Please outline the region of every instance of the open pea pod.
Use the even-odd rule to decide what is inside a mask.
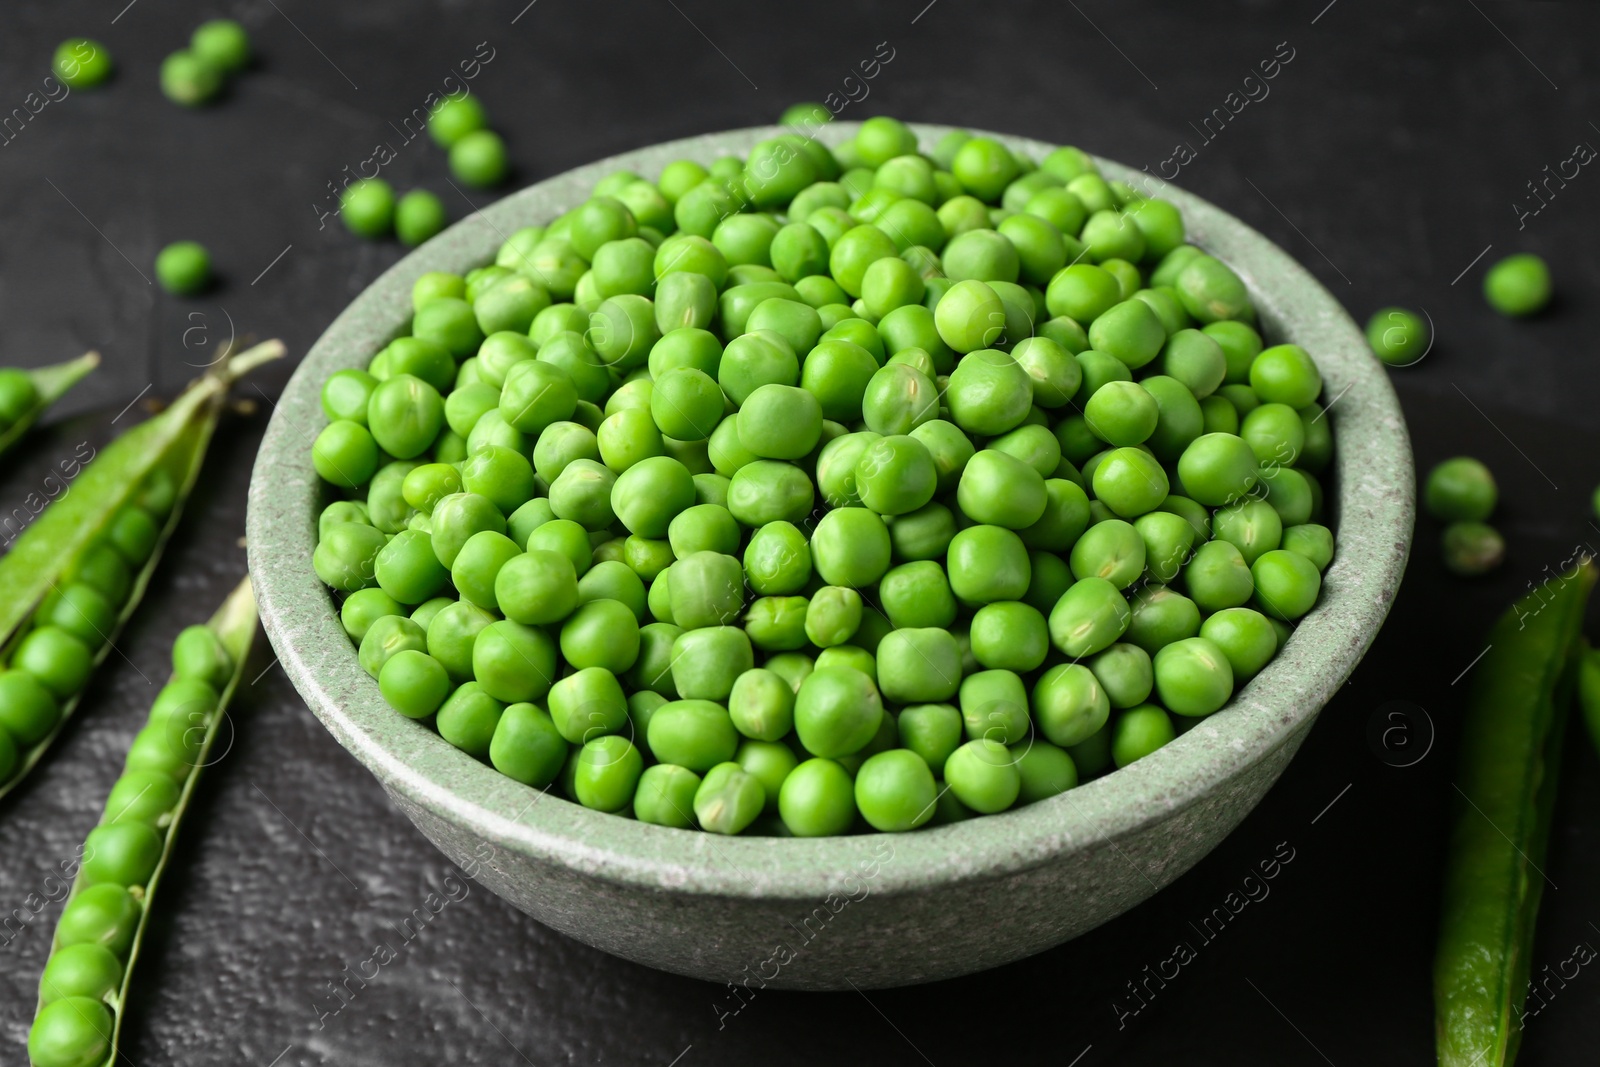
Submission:
[[[154,701],[148,722],[130,747],[124,771],[109,794],[100,823],[87,835],[80,865],[52,940],[51,954],[41,978],[38,1004],[28,1043],[30,1060],[37,1067],[64,1063],[114,1065],[127,996],[157,886],[173,852],[178,830],[203,768],[209,764],[227,704],[239,685],[259,621],[249,578],[244,579],[205,626],[192,626],[179,635],[173,651],[174,675]]]
[[[270,341],[223,361],[194,383],[164,412],[131,429],[102,450],[78,474],[69,491],[51,503],[0,558],[0,716],[0,797],[10,790],[35,765],[72,714],[94,668],[109,654],[118,633],[139,603],[197,477],[230,384],[249,369],[284,354],[282,342]]]
[[[1488,634],[1489,648],[1474,670],[1465,717],[1456,784],[1460,794],[1447,854],[1440,933],[1434,968],[1436,1047],[1439,1067],[1503,1067],[1513,1062],[1521,1036],[1520,1015],[1526,992],[1534,925],[1545,879],[1542,868],[1550,827],[1563,737],[1578,671],[1579,630],[1596,571],[1587,559],[1513,606]]]
[[[70,361],[31,370],[12,370],[0,371],[6,377],[0,385],[0,399],[6,406],[15,405],[16,410],[0,411],[0,454],[4,453],[23,437],[42,414],[99,364],[101,358],[94,351]]]

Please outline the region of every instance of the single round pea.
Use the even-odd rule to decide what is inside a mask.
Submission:
[[[1119,589],[1128,588],[1143,572],[1147,562],[1146,547],[1136,528],[1121,519],[1109,519],[1092,525],[1073,545],[1069,558],[1073,573],[1080,580],[1091,576],[1106,580]]]
[[[832,245],[829,260],[829,272],[850,297],[861,297],[865,274],[869,266],[878,259],[898,257],[898,250],[889,236],[874,225],[859,225],[845,232]]]
[[[662,763],[646,768],[640,776],[633,799],[635,817],[641,822],[680,829],[691,829],[694,825],[694,798],[702,782],[701,777],[685,767]]]
[[[1165,471],[1153,456],[1138,448],[1123,447],[1110,450],[1094,467],[1092,482],[1096,499],[1102,502],[1115,514],[1124,518],[1133,518],[1153,510],[1167,498],[1170,487]]]
[[[934,381],[922,372],[904,363],[888,363],[872,375],[867,384],[862,401],[863,421],[869,430],[883,435],[906,434],[939,416],[939,390]]]
[[[1273,549],[1262,554],[1251,565],[1256,600],[1269,616],[1290,621],[1299,618],[1314,606],[1321,587],[1321,575],[1315,564],[1300,554],[1279,549]]]
[[[746,740],[741,742],[734,761],[747,773],[760,782],[764,796],[764,810],[771,815],[778,812],[782,785],[800,762],[792,749],[784,743],[753,740]]]
[[[482,630],[496,620],[490,612],[468,602],[457,601],[440,610],[429,622],[426,632],[425,647],[420,648],[445,666],[452,680],[460,682],[473,678],[472,659],[475,639]],[[365,644],[371,641],[386,621],[380,620],[369,632]],[[367,669],[376,678],[383,663],[379,662]],[[414,643],[402,647],[417,647]]]
[[[27,1043],[29,1060],[35,1067],[92,1067],[108,1058],[114,1028],[110,1010],[102,1001],[85,996],[68,996],[41,1007],[30,1029]]]
[[[491,695],[476,682],[466,682],[449,695],[440,708],[436,720],[436,725],[441,737],[457,748],[479,759],[486,758],[505,705]]]
[[[905,749],[893,749],[870,756],[856,772],[854,789],[856,806],[865,820],[875,829],[885,832],[897,832],[915,829],[932,817],[938,790],[927,764],[915,753]]]
[[[59,626],[44,626],[30,632],[17,647],[10,665],[31,675],[58,700],[64,700],[78,693],[86,683],[92,666],[92,652],[81,640]]]
[[[452,174],[460,181],[475,188],[490,188],[503,182],[511,170],[505,143],[498,134],[486,129],[477,129],[460,136],[448,149],[448,161]]]
[[[372,678],[379,678],[382,668],[392,656],[403,650],[427,651],[428,646],[427,633],[420,624],[403,615],[396,614],[380,617],[369,625],[359,647],[358,658],[361,665]],[[471,605],[467,605],[468,610],[474,610]]]
[[[1080,577],[1062,596],[1051,610],[1048,623],[1052,642],[1058,650],[1073,658],[1082,658],[1104,649],[1120,638],[1127,629],[1130,618],[1130,610],[1118,587],[1105,578],[1089,575]],[[1068,743],[1052,738],[1058,744]]]
[[[737,678],[755,665],[750,636],[739,626],[708,626],[685,631],[676,638],[672,654],[672,680],[681,698],[726,701]]]
[[[832,836],[847,832],[855,820],[857,812],[854,791],[855,785],[847,771],[837,761],[821,758],[812,758],[799,763],[784,779],[778,795],[778,810],[784,824],[796,837]]]
[[[1322,378],[1315,364],[1303,348],[1292,344],[1281,344],[1264,349],[1251,364],[1249,375],[1249,385],[1263,403],[1281,403],[1297,409],[1308,405],[1315,401],[1322,388]]]
[[[560,647],[563,658],[574,668],[603,667],[615,673],[625,672],[634,662],[639,652],[639,635],[638,620],[627,606],[615,600],[596,600],[581,606],[565,621],[560,633]]]
[[[378,446],[367,427],[353,420],[341,419],[332,422],[320,432],[312,445],[312,463],[320,478],[342,488],[354,488],[368,483],[377,469],[379,459]]]
[[[1228,541],[1208,541],[1200,546],[1184,568],[1184,583],[1195,603],[1208,612],[1245,605],[1256,592],[1256,585],[1241,551]]]
[[[672,676],[673,651],[677,638],[683,631],[671,623],[656,621],[640,627],[640,654],[626,677],[627,682],[636,692],[648,692],[665,700],[678,697]],[[637,736],[642,737],[645,723],[636,722]]]
[[[1196,535],[1194,527],[1182,516],[1166,511],[1159,510],[1140,515],[1133,524],[1144,542],[1147,573],[1158,582],[1169,582],[1176,578],[1186,561],[1190,560]]]
[[[1321,571],[1327,568],[1334,556],[1334,542],[1332,532],[1326,527],[1312,522],[1285,527],[1280,543],[1280,548],[1305,556]]]
[[[620,812],[633,801],[643,769],[643,757],[631,741],[621,736],[611,735],[591,739],[575,756],[574,791],[578,802],[588,808],[608,812]]]
[[[934,321],[940,339],[954,352],[965,353],[987,349],[1004,335],[1006,326],[1005,307],[996,291],[980,279],[965,279],[954,283],[940,298],[934,310]]]
[[[1277,637],[1269,620],[1258,612],[1243,607],[1226,609],[1210,616],[1201,627],[1200,636],[1215,643],[1227,658],[1237,683],[1242,684],[1259,672],[1276,653],[1278,645]]]
[[[95,827],[85,838],[85,858],[79,873],[82,883],[88,885],[107,883],[128,887],[145,885],[160,858],[164,844],[164,836],[150,825],[139,822],[118,822]]]
[[[1112,759],[1116,767],[1121,768],[1150,754],[1174,739],[1176,734],[1173,722],[1165,710],[1153,704],[1147,704],[1120,714],[1114,724],[1110,747]]]
[[[728,710],[736,729],[746,737],[764,741],[778,741],[792,729],[795,691],[782,677],[769,669],[754,669],[743,672],[736,680],[728,698]]]
[[[834,586],[825,586],[815,592],[806,604],[803,634],[813,644],[823,649],[842,644],[850,639],[859,627],[863,612],[861,596],[856,590]]]
[[[853,668],[836,667],[812,671],[802,682],[797,693],[793,712],[796,731],[806,750],[816,756],[834,758],[850,755],[862,749],[878,732],[884,713],[878,690],[870,677]]]
[[[1026,546],[1016,533],[998,526],[980,525],[962,529],[952,539],[948,550],[947,569],[952,589],[958,598],[970,605],[1021,599],[1027,590],[1031,572]]]
[[[52,953],[44,969],[39,986],[39,1000],[46,1005],[67,997],[84,997],[100,1002],[108,995],[120,989],[124,965],[103,944],[87,943],[64,947]]]
[[[52,58],[51,68],[57,77],[71,89],[85,89],[97,87],[109,78],[113,69],[113,63],[109,52],[102,43],[87,38],[75,37],[63,41],[56,49]]]
[[[421,719],[439,710],[451,688],[450,676],[443,665],[423,651],[407,648],[395,653],[385,661],[378,675],[380,691],[390,706],[410,718]]]
[[[1202,637],[1193,637],[1170,643],[1156,653],[1153,661],[1156,690],[1166,709],[1175,714],[1197,717],[1211,714],[1226,704],[1233,691],[1234,677],[1229,661],[1217,645]]]
[[[944,765],[944,775],[950,789],[963,804],[983,814],[993,814],[1007,809],[1015,803],[1021,788],[1021,777],[1011,752],[1000,741],[985,738],[966,742],[953,752]]]
[[[954,636],[940,627],[892,629],[880,639],[876,649],[877,682],[887,700],[900,704],[945,702],[954,697],[960,689],[962,670],[962,649]]]
[[[985,436],[997,436],[1019,425],[1032,407],[1032,378],[1009,354],[991,349],[968,353],[951,374],[945,396],[954,424],[969,433]]]
[[[861,451],[855,464],[855,485],[863,506],[881,515],[897,515],[917,510],[930,501],[936,489],[938,472],[931,454],[921,441],[908,435],[890,435],[870,442]]]
[[[1109,646],[1089,659],[1087,664],[1106,694],[1111,707],[1119,709],[1132,707],[1147,701],[1153,687],[1153,670],[1149,654],[1136,644],[1119,642]]]
[[[1047,506],[1045,479],[1036,471],[1014,456],[993,447],[975,453],[963,468],[957,488],[957,502],[963,514],[977,523],[1022,530],[1038,522],[1044,514]]]
[[[1424,489],[1424,502],[1430,514],[1441,522],[1464,521],[1483,522],[1489,518],[1496,506],[1498,494],[1496,481],[1486,465],[1472,457],[1456,457],[1439,463],[1428,475]]]
[[[844,507],[829,511],[817,525],[810,540],[811,560],[816,571],[828,585],[865,589],[878,581],[888,569],[892,548],[888,531],[879,517],[867,508]]]
[[[893,558],[909,561],[935,560],[944,556],[957,530],[954,514],[946,505],[935,502],[907,515],[896,516],[889,525]]]
[[[1493,265],[1485,275],[1483,286],[1485,298],[1492,308],[1504,315],[1516,317],[1530,316],[1542,310],[1549,302],[1552,290],[1549,268],[1541,258],[1533,254],[1521,253],[1504,258]]]
[[[1233,434],[1209,433],[1196,438],[1179,457],[1177,467],[1179,478],[1188,497],[1203,505],[1221,507],[1239,500],[1253,488],[1259,478],[1259,466],[1254,452],[1246,442]]]
[[[488,127],[488,115],[478,96],[447,96],[432,109],[428,119],[428,130],[431,137],[440,147],[449,148],[466,135]]]
[[[984,738],[1006,745],[1022,739],[1029,732],[1029,704],[1026,690],[1021,679],[1016,673],[1006,670],[986,670],[968,674],[961,682],[958,702],[961,710],[966,737],[974,739]]]
[[[1375,312],[1368,321],[1365,332],[1369,346],[1382,362],[1391,366],[1401,367],[1413,365],[1425,355],[1431,340],[1430,331],[1422,317],[1407,309],[1396,307],[1388,307]]]
[[[80,581],[57,587],[35,615],[35,625],[50,625],[58,627],[80,640],[90,649],[97,649],[106,642],[116,622],[116,607],[101,593],[91,585]]]
[[[1459,521],[1450,523],[1445,527],[1442,537],[1442,554],[1446,567],[1454,573],[1466,577],[1473,577],[1492,571],[1504,561],[1505,543],[1501,535],[1492,527],[1480,522]]]
[[[19,746],[25,749],[38,744],[54,729],[60,717],[59,707],[53,694],[33,675],[24,669],[0,670],[0,728]]]
[[[545,711],[532,703],[513,703],[504,709],[495,728],[489,749],[489,761],[500,772],[524,784],[542,789],[551,784],[559,775],[568,756],[569,746]]]
[[[754,775],[747,772],[737,763],[728,760],[710,769],[696,791],[694,799],[694,811],[702,830],[723,834],[737,834],[749,826],[764,809],[767,799],[761,781]]]
[[[1172,282],[1184,307],[1196,320],[1207,324],[1221,320],[1250,318],[1253,314],[1247,289],[1237,275],[1225,264],[1211,256],[1200,254],[1188,259]]]
[[[1264,501],[1248,497],[1239,503],[1217,510],[1213,519],[1215,539],[1231,542],[1238,548],[1247,564],[1253,565],[1263,553],[1279,548],[1283,524],[1276,510]]]
[[[61,947],[82,944],[97,944],[103,946],[119,959],[128,952],[141,915],[141,905],[124,887],[109,883],[86,887],[73,894],[64,907],[56,929],[56,944]]]
[[[705,772],[718,764],[731,761],[739,745],[739,737],[726,708],[707,700],[678,700],[662,705],[650,716],[647,732],[648,745],[655,758],[663,763],[680,765],[694,771]]]
[[[209,253],[200,243],[192,241],[178,241],[167,245],[158,253],[155,263],[156,278],[164,290],[175,295],[193,295],[204,290],[212,280],[211,263]]]

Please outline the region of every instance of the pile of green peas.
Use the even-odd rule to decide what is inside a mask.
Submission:
[[[96,657],[109,639],[137,578],[156,550],[166,518],[174,508],[179,485],[165,468],[156,468],[130,502],[112,517],[103,535],[70,569],[66,578],[42,600],[0,672],[0,784],[19,774],[30,750],[46,739],[58,725],[66,707],[86,686]]]
[[[229,653],[213,630],[198,624],[181,632],[172,649],[173,676],[155,699],[147,721],[130,748],[122,774],[111,789],[99,824],[86,837],[79,873],[58,924],[52,953],[40,979],[38,1011],[29,1034],[28,1049],[32,1067],[75,1067],[107,1060],[115,1025],[109,1001],[118,998],[132,947],[144,912],[148,886],[159,867],[175,810],[199,753],[199,744],[235,669]]]
[[[1090,156],[1063,146],[1036,163],[991,139],[955,131],[925,154],[903,123],[880,116],[834,150],[794,133],[759,142],[745,159],[671,162],[653,181],[624,170],[600,180],[589,199],[549,223],[514,232],[489,267],[417,279],[410,328],[360,369],[330,376],[311,460],[336,497],[321,514],[314,569],[339,597],[341,622],[388,703],[513,778],[598,809],[669,827],[805,836],[906,830],[1041,800],[1149,754],[1226,701],[1277,653],[1295,621],[1314,606],[1334,550],[1318,478],[1333,450],[1316,363],[1295,344],[1264,345],[1244,283],[1223,263],[1186,242],[1178,209],[1102,176]]]

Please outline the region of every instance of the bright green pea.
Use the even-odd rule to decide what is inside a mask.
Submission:
[[[767,799],[760,779],[744,770],[738,763],[729,761],[710,768],[696,791],[694,799],[694,811],[702,830],[729,835],[738,833],[750,825],[766,806]]]
[[[1170,487],[1165,472],[1156,459],[1142,449],[1125,447],[1110,450],[1094,467],[1092,482],[1096,499],[1102,502],[1115,514],[1124,518],[1133,518],[1155,509],[1167,498]]]
[[[164,847],[164,835],[148,824],[130,821],[99,825],[91,830],[84,841],[85,857],[78,876],[84,885],[106,883],[125,887],[144,886],[154,871]]]
[[[817,525],[810,542],[812,564],[823,580],[830,585],[860,588],[871,586],[887,571],[891,553],[891,544],[887,528],[876,514],[864,508],[845,507],[829,511]]]
[[[1021,599],[1029,584],[1030,568],[1026,547],[1016,533],[998,526],[979,525],[960,530],[951,541],[948,552],[947,569],[952,589],[960,600],[972,604]]]
[[[504,709],[496,726],[489,746],[489,759],[493,766],[502,773],[526,785],[542,789],[550,785],[559,775],[568,756],[569,746],[545,711],[532,703],[513,703]]]
[[[863,817],[875,829],[886,832],[896,832],[915,829],[932,817],[938,790],[927,764],[915,753],[905,749],[892,749],[877,754],[866,760],[857,772],[855,782],[855,802]]]
[[[1014,456],[993,448],[977,451],[963,468],[957,488],[957,502],[963,514],[975,522],[1019,530],[1032,526],[1045,514],[1047,500],[1045,481],[1038,472]]]
[[[1165,646],[1153,657],[1156,689],[1164,706],[1174,714],[1198,717],[1211,714],[1222,707],[1232,694],[1234,678],[1229,661],[1217,645],[1203,637],[1191,637]]]
[[[1504,315],[1515,317],[1525,317],[1535,314],[1547,305],[1551,297],[1552,287],[1549,269],[1540,257],[1526,252],[1504,258],[1493,265],[1485,275],[1483,285],[1484,296],[1493,309]]]
[[[11,666],[31,675],[58,700],[64,700],[78,693],[86,683],[92,666],[92,652],[80,639],[58,626],[45,626],[35,629],[24,638],[12,656]]]
[[[1326,569],[1333,559],[1334,551],[1333,535],[1327,527],[1318,524],[1307,523],[1285,527],[1279,547],[1306,557],[1321,571]]]
[[[718,764],[731,761],[737,750],[739,737],[726,708],[707,700],[678,700],[662,705],[651,716],[647,729],[648,744],[652,753],[659,762],[679,765],[695,771],[708,771]]]
[[[743,568],[752,589],[761,595],[776,595],[793,594],[805,588],[811,576],[812,566],[811,547],[804,535],[789,521],[778,521],[762,525],[752,535],[743,555]]]
[[[857,813],[854,795],[854,784],[849,775],[840,764],[831,759],[813,758],[799,763],[784,779],[778,798],[778,809],[785,826],[795,835],[801,837],[831,836],[846,833],[854,821]]]
[[[108,1058],[114,1029],[110,1010],[102,1001],[83,996],[68,996],[41,1007],[30,1029],[27,1043],[29,1060],[35,1067],[92,1067]]]
[[[813,594],[806,605],[804,633],[814,645],[824,648],[842,644],[850,639],[860,626],[863,610],[861,597],[857,590],[835,586],[824,586]]]
[[[0,727],[21,748],[30,748],[44,739],[59,721],[60,711],[54,695],[36,678],[24,669],[0,670]]]
[[[628,724],[628,705],[622,686],[613,672],[599,667],[587,667],[555,682],[548,690],[548,705],[550,719],[563,738],[574,744],[585,744],[600,736],[615,734]]]
[[[674,685],[683,699],[726,701],[737,678],[754,667],[754,656],[750,637],[739,626],[708,626],[684,631],[676,640],[672,655],[672,674]]]
[[[1299,618],[1314,606],[1321,589],[1321,575],[1315,563],[1301,554],[1280,549],[1272,549],[1261,554],[1251,565],[1256,601],[1267,615],[1288,621]]]
[[[1228,660],[1236,682],[1242,684],[1261,670],[1277,652],[1277,638],[1269,619],[1257,612],[1243,607],[1226,609],[1210,616],[1201,627],[1199,635],[1215,644]]]
[[[939,337],[953,352],[962,353],[985,350],[1000,340],[1006,329],[1005,307],[996,291],[980,279],[965,279],[954,283],[940,298],[934,310],[934,319]]]
[[[1160,585],[1146,585],[1130,601],[1131,616],[1125,636],[1128,643],[1136,645],[1152,655],[1167,645],[1198,634],[1200,626],[1200,612],[1195,602],[1168,587]]]
[[[1229,434],[1209,433],[1196,438],[1179,457],[1177,467],[1179,477],[1187,496],[1204,505],[1218,507],[1227,505],[1242,498],[1255,485],[1259,475],[1258,460],[1249,445],[1240,438]]]
[[[1026,672],[1036,669],[1044,662],[1049,649],[1049,635],[1045,617],[1036,609],[1023,602],[996,602],[983,605],[971,619],[970,638],[972,652],[978,663],[987,668]]]
[[[636,660],[639,650],[639,621],[626,604],[612,600],[595,600],[581,606],[563,623],[560,634],[560,648],[563,657],[573,668],[602,667],[617,674],[625,672]]]
[[[743,736],[764,741],[777,741],[792,729],[795,698],[795,689],[779,675],[770,669],[751,669],[737,677],[729,696],[727,706],[734,725]]]
[[[1199,322],[1207,324],[1221,320],[1250,319],[1253,313],[1247,289],[1237,275],[1218,259],[1200,253],[1189,258],[1171,282],[1186,310]],[[1153,275],[1151,284],[1164,284]]]
[[[1263,500],[1248,498],[1239,503],[1220,509],[1213,516],[1214,538],[1234,544],[1239,550],[1245,562],[1251,565],[1264,553],[1278,548],[1281,539],[1283,524],[1275,509]]]
[[[588,530],[597,531],[609,528],[616,518],[611,501],[613,488],[618,476],[602,464],[593,460],[577,459],[569,463],[550,487],[549,497],[553,511],[559,518],[572,520]]]
[[[1019,425],[1032,407],[1032,380],[1026,371],[1007,353],[990,349],[968,354],[951,374],[945,396],[954,423],[964,431],[982,436],[997,436]]]
[[[469,602],[457,601],[439,611],[427,624],[425,646],[419,646],[413,638],[407,638],[390,652],[410,647],[425,652],[444,665],[452,679],[459,682],[473,678],[473,653],[475,639],[483,629],[496,620],[491,613]],[[388,656],[375,656],[370,667],[365,656],[363,666],[368,668],[368,673],[376,677]],[[379,620],[369,632],[363,643],[363,649],[386,624],[386,620]]]
[[[83,997],[95,1001],[103,1001],[105,997],[120,990],[124,967],[119,959],[104,944],[84,943],[61,948],[52,953],[44,969],[39,986],[39,999],[44,1006],[67,997]]]
[[[999,741],[986,738],[967,742],[950,755],[944,766],[944,775],[950,789],[963,804],[983,814],[993,814],[1007,809],[1015,803],[1021,788],[1021,777],[1011,752]]]
[[[1153,704],[1147,704],[1122,713],[1114,723],[1110,748],[1112,759],[1116,767],[1121,768],[1150,754],[1174,739],[1177,734],[1172,721],[1165,710]]]
[[[736,405],[741,405],[755,389],[764,384],[794,385],[799,379],[799,360],[788,341],[770,330],[737,336],[727,344],[718,367],[717,384]]]

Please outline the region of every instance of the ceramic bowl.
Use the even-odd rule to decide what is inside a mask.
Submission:
[[[778,128],[751,128],[664,143],[594,163],[527,187],[458,223],[387,271],[341,314],[301,363],[276,409],[255,466],[249,497],[248,554],[266,631],[294,685],[332,734],[369,769],[418,828],[466,872],[540,921],[591,946],[661,969],[706,979],[805,989],[870,988],[920,983],[990,968],[1057,945],[1128,910],[1187,871],[1243,819],[1282,772],[1330,696],[1343,684],[1381,626],[1402,576],[1413,527],[1414,481],[1410,446],[1395,393],[1356,326],[1332,295],[1289,255],[1238,219],[1174,187],[1162,192],[1182,209],[1191,239],[1231,264],[1251,289],[1268,340],[1298,342],[1314,355],[1324,376],[1336,447],[1329,508],[1337,518],[1338,555],[1326,573],[1320,604],[1302,620],[1278,656],[1221,710],[1151,756],[1051,800],[992,816],[910,833],[821,839],[735,838],[667,829],[599,813],[516,783],[389,708],[363,669],[311,561],[324,492],[310,462],[310,443],[324,424],[319,387],[332,371],[363,366],[409,319],[411,283],[426,270],[463,271],[490,261],[507,234],[578,205],[596,180],[621,167],[651,176],[672,159],[740,155]],[[1052,147],[1029,139],[994,135],[1038,159]],[[835,124],[818,136],[831,145],[853,134],[853,124]],[[1106,177],[1134,179],[1139,172],[1101,160]],[[917,125],[925,149],[947,128]]]

